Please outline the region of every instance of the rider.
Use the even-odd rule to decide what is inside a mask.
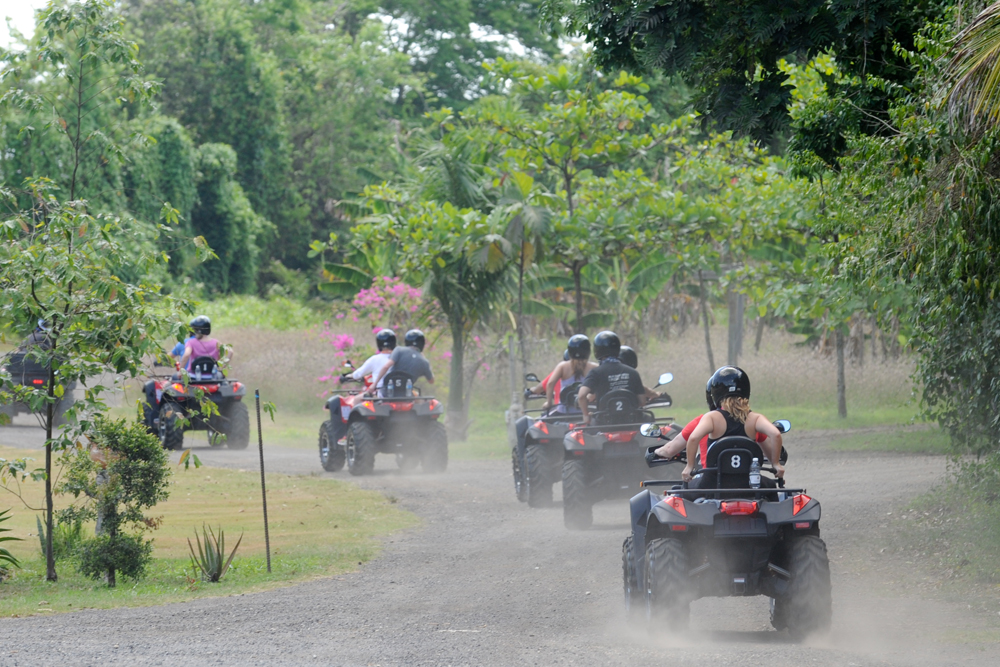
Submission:
[[[418,329],[411,329],[406,334],[404,340],[404,347],[394,349],[389,360],[378,372],[373,382],[376,386],[380,386],[382,379],[391,371],[406,373],[416,382],[420,377],[425,377],[429,383],[434,384],[434,376],[429,363],[422,353],[425,345],[425,335]]]
[[[35,328],[32,332],[21,344],[18,351],[22,352],[26,352],[33,347],[38,347],[45,351],[52,350],[52,342],[46,321],[43,319],[39,319]]]
[[[393,330],[387,328],[379,330],[376,334],[376,341],[377,353],[368,358],[360,367],[348,374],[344,374],[342,378],[350,377],[356,380],[361,380],[370,374],[373,378],[389,362],[389,358],[397,344],[397,337]],[[340,396],[334,396],[327,402],[326,406],[330,414],[330,421],[334,428],[332,439],[334,443],[347,434],[348,424],[344,422],[343,408]],[[377,385],[373,382],[372,387],[381,388],[381,382]]]
[[[220,343],[216,339],[208,337],[211,332],[211,322],[207,316],[199,315],[188,324],[194,334],[194,338],[189,338],[185,343],[184,353],[179,363],[180,368],[190,371],[192,362],[199,357],[209,357],[216,361],[220,360]]]
[[[550,413],[559,413],[576,412],[578,409],[557,402],[558,395],[556,385],[560,385],[559,392],[563,386],[583,382],[588,373],[597,368],[597,364],[589,361],[591,353],[591,342],[584,334],[576,334],[570,338],[567,344],[567,349],[569,360],[562,361],[555,367],[549,377],[546,390],[547,396],[546,406]]]
[[[613,331],[603,331],[595,336],[593,343],[594,354],[600,365],[589,372],[583,383],[578,394],[578,404],[582,412],[584,425],[588,425],[591,421],[589,406],[592,394],[596,403],[608,392],[616,390],[629,390],[636,396],[640,407],[646,403],[645,389],[640,376],[636,370],[622,363],[619,358],[621,347],[620,339]]]
[[[638,362],[637,354],[634,349],[629,346],[622,345],[619,354],[619,360],[624,364],[632,368],[637,370]],[[645,387],[645,398],[647,402],[663,398],[667,394],[661,394],[652,389]]]
[[[767,438],[761,450],[775,468],[778,478],[784,477],[784,469],[779,459],[782,445],[782,436],[776,427],[762,415],[751,411],[749,404],[751,386],[748,375],[742,369],[732,366],[725,366],[718,369],[709,380],[708,389],[718,408],[705,413],[687,441],[687,462],[682,474],[682,479],[691,483],[690,488],[708,488],[715,485],[715,476],[711,473],[702,474],[693,479],[692,474],[697,443],[704,436],[708,436],[708,449],[721,438],[729,436],[742,436],[754,439],[762,432]]]
[[[686,443],[703,416],[699,414],[686,425],[678,435],[654,451],[655,456],[665,459],[673,458],[686,449]],[[710,411],[719,409],[711,393],[711,378],[706,385],[706,401]],[[699,441],[699,451],[700,461],[704,462],[707,456],[708,436],[706,435]],[[768,440],[766,434],[758,433],[756,439],[759,445]]]

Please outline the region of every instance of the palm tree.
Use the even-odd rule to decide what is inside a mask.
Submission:
[[[976,135],[995,127],[1000,117],[1000,2],[988,6],[974,19],[972,23],[957,35],[946,70],[947,79],[950,85],[946,98],[950,115]]]

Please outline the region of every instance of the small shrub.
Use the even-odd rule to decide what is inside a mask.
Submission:
[[[52,539],[54,560],[58,561],[73,556],[84,538],[83,523],[80,519],[69,523],[61,522],[54,527]],[[42,556],[46,556],[46,541],[45,526],[37,515],[36,522]]]
[[[9,567],[21,567],[18,561],[6,548],[0,547],[0,582],[5,577]],[[21,541],[21,538],[10,536],[0,535],[0,543],[12,541]],[[0,524],[10,519],[10,509],[0,512]],[[0,533],[12,532],[9,528],[0,527]]]
[[[193,567],[201,570],[203,580],[210,582],[219,582],[229,568],[242,539],[242,533],[228,558],[225,557],[225,539],[223,529],[219,529],[217,537],[210,527],[203,526],[204,544],[195,530],[195,536],[198,547],[197,554],[189,538],[188,541]]]

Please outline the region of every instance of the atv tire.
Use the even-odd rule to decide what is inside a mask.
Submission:
[[[791,576],[789,593],[784,601],[776,601],[776,608],[779,613],[779,619],[785,622],[791,637],[796,640],[801,640],[813,633],[829,631],[832,617],[832,599],[829,560],[825,543],[818,536],[805,536],[793,540],[789,547],[789,569]]]
[[[167,450],[179,450],[183,448],[184,433],[182,425],[179,423],[182,415],[178,408],[168,404],[161,407],[159,418],[159,426],[158,433],[162,447]]]
[[[688,558],[681,541],[674,539],[664,538],[652,540],[647,546],[645,556],[645,582],[646,614],[652,628],[660,629],[667,628],[674,632],[688,629],[691,595],[688,582]]]
[[[545,448],[541,445],[534,443],[528,443],[525,449],[525,472],[524,476],[526,487],[525,491],[528,505],[533,508],[546,507],[552,505],[553,499],[553,480],[548,475],[547,458]]]
[[[783,598],[770,598],[769,611],[770,621],[775,630],[780,631],[787,628],[787,600]]]
[[[444,425],[436,421],[432,421],[425,428],[422,458],[422,465],[425,472],[430,473],[440,473],[446,470],[448,463],[448,444],[447,431]]]
[[[246,404],[241,401],[236,401],[226,406],[220,412],[225,421],[225,427],[220,431],[226,435],[226,444],[229,449],[240,450],[247,448],[250,438],[250,426],[249,411]]]
[[[622,549],[622,561],[624,596],[626,618],[631,621],[636,619],[642,600],[641,590],[637,575],[633,538],[630,534],[625,540]]]
[[[376,451],[375,435],[367,422],[360,420],[350,423],[347,436],[346,461],[350,475],[359,476],[369,474],[373,471]]]
[[[319,445],[320,461],[324,470],[328,472],[336,472],[340,470],[344,467],[346,460],[346,454],[344,450],[338,446],[332,435],[333,425],[331,421],[327,420],[321,425],[319,433]]]
[[[520,454],[517,447],[511,450],[512,473],[513,477],[515,494],[518,501],[523,502],[527,501],[528,496],[527,491],[527,485],[524,456]]]
[[[588,493],[587,472],[584,460],[580,459],[572,459],[564,462],[562,470],[563,508],[565,527],[571,530],[585,530],[591,527],[593,520],[593,505]]]

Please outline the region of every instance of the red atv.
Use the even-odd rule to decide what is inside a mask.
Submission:
[[[390,372],[383,379],[383,397],[372,397],[365,393],[357,393],[340,397],[341,415],[331,414],[330,420],[324,423],[320,436],[321,461],[324,461],[323,449],[325,436],[327,452],[325,470],[339,470],[346,462],[349,472],[356,476],[372,473],[376,453],[395,454],[398,467],[408,471],[421,464],[426,472],[443,472],[448,464],[448,442],[445,427],[438,419],[444,414],[444,406],[435,398],[421,396],[410,375],[399,372]],[[336,442],[332,442],[331,429],[333,419],[340,419],[347,424],[347,435]]]
[[[231,449],[244,449],[248,446],[250,437],[249,411],[242,399],[246,394],[246,387],[240,382],[226,378],[215,361],[209,357],[198,357],[192,362],[186,385],[179,374],[155,378],[145,384],[147,401],[144,405],[144,415],[147,428],[158,437],[165,449],[174,450],[183,448],[184,430],[204,430],[208,432],[209,445],[214,447],[224,444]],[[208,400],[215,404],[218,413],[206,418],[201,409],[200,400]],[[159,409],[155,411],[153,400]]]

